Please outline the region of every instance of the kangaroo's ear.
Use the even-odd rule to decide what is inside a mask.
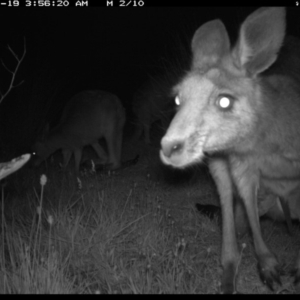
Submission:
[[[206,23],[199,28],[195,33],[193,37],[192,42],[193,62],[192,64],[193,68],[202,68],[207,66],[211,66],[217,63],[225,54],[229,53],[230,47],[230,43],[228,35],[225,27],[223,23],[219,20],[215,20]]]
[[[285,36],[285,9],[281,7],[274,8],[262,8],[257,10],[248,17],[241,26],[238,42],[232,52],[233,60],[236,66],[243,69],[247,72],[253,75],[259,74],[270,67],[276,60]]]

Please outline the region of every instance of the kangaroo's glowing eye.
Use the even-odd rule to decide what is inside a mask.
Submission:
[[[230,105],[230,99],[227,97],[223,97],[219,99],[219,106],[222,108],[228,108]]]
[[[175,100],[175,104],[178,106],[180,106],[180,100],[178,96],[176,96]]]
[[[226,110],[230,110],[232,107],[234,102],[234,98],[232,96],[224,95],[220,95],[217,101],[217,104],[219,108],[226,111]]]

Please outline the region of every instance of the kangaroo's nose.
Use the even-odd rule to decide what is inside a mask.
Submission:
[[[174,155],[178,155],[182,153],[184,146],[184,142],[180,140],[168,140],[167,138],[163,138],[161,142],[161,147],[163,155],[169,158]]]

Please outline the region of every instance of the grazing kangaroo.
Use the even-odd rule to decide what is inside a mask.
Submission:
[[[136,131],[134,135],[133,139],[139,139],[144,133],[144,140],[146,144],[150,144],[150,134],[151,126],[156,122],[160,122],[160,126],[165,130],[167,129],[174,114],[174,103],[169,93],[172,86],[169,78],[165,75],[160,77],[152,78],[149,80],[135,93],[133,101],[133,111],[137,118]]]
[[[263,280],[271,289],[275,281],[280,283],[280,266],[276,257],[269,249],[262,237],[258,214],[257,193],[260,188],[270,190],[274,195],[282,197],[291,209],[294,204],[299,211],[299,199],[295,201],[294,194],[299,187],[300,176],[300,42],[296,38],[285,37],[285,8],[260,8],[248,17],[241,26],[237,43],[232,49],[224,24],[219,20],[210,21],[201,26],[195,33],[191,43],[193,56],[191,70],[174,89],[178,110],[161,142],[160,157],[165,164],[180,168],[200,162],[207,153],[212,155],[208,166],[215,181],[220,197],[222,213],[222,248],[221,261],[223,268],[221,291],[227,293],[237,292],[235,283],[238,267],[239,257],[234,220],[233,192],[236,188],[242,200],[251,227],[260,274]],[[300,251],[296,266],[295,283],[300,281]]]
[[[101,163],[110,165],[112,169],[118,168],[121,163],[121,153],[123,130],[126,118],[125,110],[117,96],[108,92],[100,91],[83,91],[72,98],[67,104],[63,112],[59,125],[48,134],[44,142],[39,142],[33,147],[38,157],[34,165],[38,165],[44,160],[57,150],[62,148],[63,156],[63,167],[66,168],[73,152],[75,159],[76,174],[79,174],[79,168],[82,155],[82,150],[84,146],[91,145],[101,159]],[[108,156],[97,140],[104,137],[107,144]]]

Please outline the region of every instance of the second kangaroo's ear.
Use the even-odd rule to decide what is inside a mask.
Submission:
[[[233,60],[237,67],[241,68],[253,75],[259,74],[269,68],[276,60],[285,36],[285,9],[282,7],[277,7],[273,8],[263,8],[259,9],[250,15],[244,22],[241,27],[238,41],[232,53]]]
[[[229,53],[230,43],[228,35],[225,27],[223,23],[219,20],[215,20],[206,23],[199,28],[195,33],[193,37],[192,43],[193,61],[193,68],[202,68],[207,66],[211,66],[217,63],[225,54]]]

